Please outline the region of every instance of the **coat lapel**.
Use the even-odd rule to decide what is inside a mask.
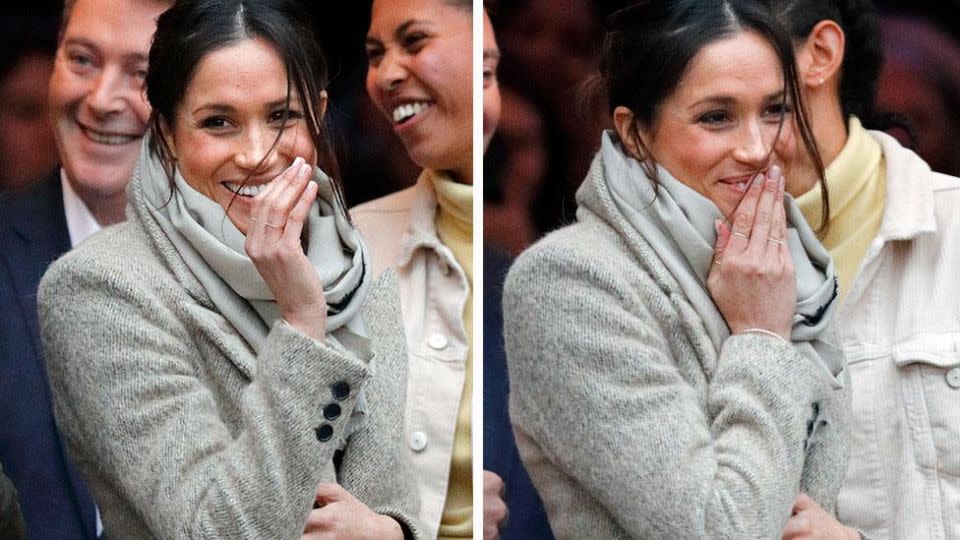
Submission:
[[[29,322],[30,335],[37,357],[43,356],[39,332],[36,297],[38,285],[45,271],[54,260],[70,249],[70,241],[65,216],[59,175],[57,171],[41,183],[32,188],[21,197],[12,198],[5,200],[2,228],[0,232],[0,255],[13,285],[22,317]]]

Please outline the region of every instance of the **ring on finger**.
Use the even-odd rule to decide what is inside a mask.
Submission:
[[[742,237],[746,239],[749,239],[749,237],[747,234],[740,232],[733,232],[732,235]]]
[[[779,239],[771,237],[768,237],[767,240],[771,242],[774,242],[782,246],[785,244],[784,240]]]
[[[268,228],[277,229],[279,229],[283,226],[281,225],[276,225],[268,223],[265,222],[264,225]]]

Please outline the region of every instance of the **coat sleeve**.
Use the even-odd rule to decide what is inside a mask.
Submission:
[[[675,311],[669,296],[631,261],[632,268],[618,268],[627,258],[596,259],[554,243],[521,257],[509,274],[504,297],[505,333],[511,384],[511,413],[517,434],[532,439],[543,455],[523,455],[535,478],[542,458],[550,462],[549,473],[535,480],[549,510],[552,502],[570,509],[569,497],[582,500],[587,513],[606,514],[633,538],[779,538],[799,487],[812,400],[820,386],[818,371],[789,344],[770,336],[752,334],[731,336],[721,349],[715,374],[706,380],[706,396],[681,374],[699,370],[698,359],[673,357],[677,341],[687,339],[676,320],[664,315]],[[577,523],[568,516],[550,516],[557,535],[574,537],[589,531],[557,530],[557,523]],[[598,519],[592,514],[579,523]]]
[[[376,353],[370,364],[371,379],[365,390],[367,411],[362,427],[350,437],[339,471],[339,481],[344,488],[378,513],[393,517],[406,526],[408,537],[423,538],[423,528],[417,517],[419,513],[417,485],[403,448],[404,403],[407,383],[407,354],[397,282],[394,273],[389,270],[375,284],[364,312],[364,320],[368,334],[376,343]]]
[[[98,496],[110,534],[110,505],[124,506],[149,528],[149,536],[164,538],[292,538],[300,535],[325,466],[330,462],[354,406],[357,392],[369,377],[368,365],[338,346],[314,340],[282,322],[273,326],[256,361],[254,379],[242,387],[213,389],[202,382],[202,370],[217,369],[216,363],[205,360],[183,320],[183,311],[169,299],[178,297],[169,277],[116,270],[91,257],[70,257],[55,264],[44,278],[39,293],[41,327],[57,420],[70,449]],[[343,413],[337,419],[324,420],[322,410],[337,394]],[[240,417],[241,427],[233,435],[221,418],[225,412]],[[235,402],[218,398],[220,392],[240,392],[239,410],[229,410]],[[317,428],[326,423],[333,431],[321,433]]]

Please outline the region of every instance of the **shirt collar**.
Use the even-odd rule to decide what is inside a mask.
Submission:
[[[61,168],[60,173],[66,222],[72,247],[76,246],[102,228],[81,198],[76,192],[68,178],[65,170]]]
[[[401,240],[401,246],[395,263],[397,267],[405,267],[409,265],[417,253],[421,250],[431,252],[440,259],[440,264],[444,271],[450,268],[459,268],[454,255],[440,240],[437,233],[435,222],[438,205],[434,182],[437,177],[442,177],[442,173],[425,169],[421,174],[413,188],[413,200],[409,213],[409,226]]]
[[[905,148],[891,136],[879,131],[869,131],[870,135],[880,143],[886,164],[887,191],[884,212],[878,236],[883,241],[911,239],[921,234],[936,232],[936,223],[933,178],[929,165],[913,152]]]

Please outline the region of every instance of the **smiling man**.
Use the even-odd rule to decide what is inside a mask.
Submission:
[[[68,458],[53,419],[40,344],[36,310],[37,285],[49,263],[102,227],[124,220],[125,187],[133,172],[150,112],[142,89],[150,45],[157,18],[173,0],[66,0],[53,74],[50,81],[50,105],[61,168],[25,190],[0,194],[0,409],[0,461],[19,492],[29,538],[94,538],[100,535],[95,506]]]

